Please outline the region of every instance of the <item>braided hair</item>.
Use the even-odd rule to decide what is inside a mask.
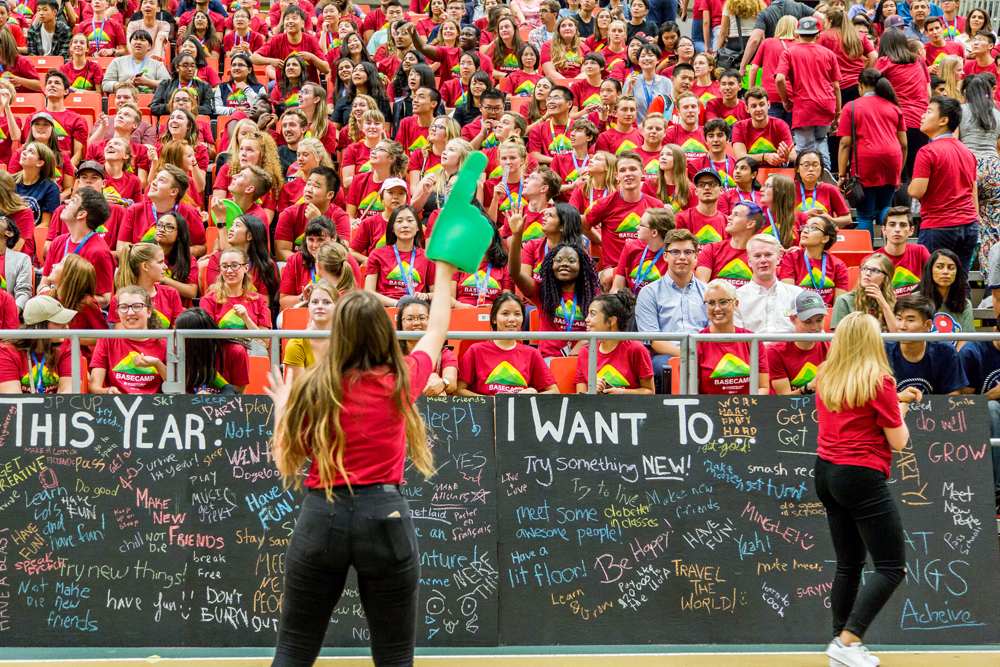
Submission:
[[[601,291],[599,278],[592,259],[585,249],[575,244],[561,243],[547,253],[540,267],[541,280],[538,289],[538,301],[540,309],[550,317],[562,303],[562,287],[554,272],[553,263],[555,256],[564,248],[570,248],[577,254],[580,267],[575,284],[575,291],[578,307],[582,312],[586,313],[595,297]]]

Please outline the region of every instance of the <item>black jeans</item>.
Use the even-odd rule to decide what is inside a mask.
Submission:
[[[408,667],[413,665],[420,566],[418,546],[407,502],[395,486],[378,484],[365,487],[354,487],[354,497],[343,487],[339,487],[331,504],[321,489],[310,492],[303,503],[285,558],[285,582],[276,654],[272,666],[312,665],[319,654],[332,612],[342,593],[349,568],[353,566],[357,572],[360,598],[368,622],[373,661],[376,666]]]
[[[834,636],[845,630],[861,638],[873,620],[905,577],[904,535],[898,510],[891,496],[883,473],[869,467],[835,465],[817,456],[815,468],[815,479],[817,495],[825,507],[837,559],[837,568],[831,591],[831,606]],[[868,575],[864,588],[858,592],[867,553],[871,553],[876,572]]]

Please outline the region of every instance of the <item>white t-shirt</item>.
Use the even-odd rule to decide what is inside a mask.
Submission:
[[[43,55],[51,55],[52,45],[54,36],[54,32],[48,32],[41,26],[40,34],[42,45]]]
[[[738,19],[741,28],[743,37],[748,39],[754,28],[756,17],[748,19]],[[729,37],[734,38],[739,37],[739,32],[737,28],[737,21],[733,15],[729,12],[728,7],[722,11],[722,16],[727,16],[730,18],[729,31]]]

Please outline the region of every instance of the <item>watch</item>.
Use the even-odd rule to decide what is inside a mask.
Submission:
[[[442,381],[446,388],[446,389],[450,387],[451,384],[450,381],[446,378],[441,377]]]

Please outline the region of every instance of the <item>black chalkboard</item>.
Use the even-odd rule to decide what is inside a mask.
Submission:
[[[1,396],[0,401],[0,644],[11,646],[273,646],[279,617],[285,552],[302,496],[283,489],[265,445],[271,433],[271,401],[264,396]],[[422,574],[418,643],[423,646],[496,646],[498,637],[493,399],[421,399],[420,410],[433,429],[432,442],[439,473],[429,482],[414,470],[407,470],[405,492],[413,510],[421,548]],[[328,646],[367,646],[367,629],[353,575],[330,622]]]
[[[812,397],[674,397],[534,396],[497,399],[497,449],[500,576],[500,638],[505,645],[736,643],[825,644],[831,635],[828,595],[836,566],[823,508],[816,497],[812,480],[817,431]],[[912,442],[893,461],[892,490],[902,506],[909,573],[865,639],[880,644],[982,644],[1000,641],[996,617],[1000,556],[993,521],[993,498],[987,410],[983,397],[932,396],[908,415]]]

